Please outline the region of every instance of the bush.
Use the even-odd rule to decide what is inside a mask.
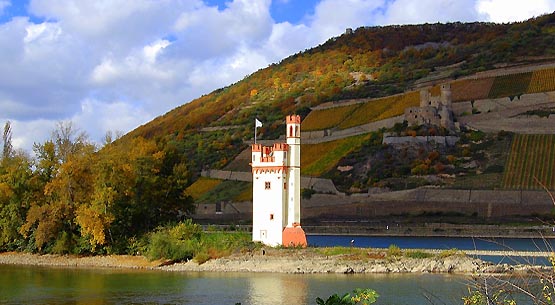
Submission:
[[[195,254],[195,251],[198,251],[202,234],[202,229],[199,224],[194,224],[191,220],[187,220],[172,227],[164,227],[150,234],[146,255],[150,260],[161,259],[168,259],[174,261],[180,261],[193,258]]]
[[[402,252],[399,246],[393,244],[388,247],[387,254],[388,257],[392,257],[401,256],[402,254]]]
[[[352,297],[351,294],[347,293],[340,297],[337,293],[332,295],[325,301],[319,297],[315,300],[318,305],[347,305],[366,304],[371,304],[375,303],[379,295],[375,290],[369,289],[356,289],[353,291],[354,295]]]
[[[461,251],[455,248],[450,249],[441,251],[438,255],[439,258],[444,258],[452,256],[463,255],[465,255],[464,252]]]
[[[301,195],[302,199],[307,199],[307,200],[311,199],[312,195],[316,193],[312,188],[308,189],[306,188],[302,188],[301,191]]]
[[[433,255],[429,253],[421,251],[415,250],[409,250],[411,251],[407,251],[404,255],[409,258],[419,259],[423,259],[432,257]]]
[[[193,258],[196,249],[198,249],[198,241],[194,240],[179,240],[169,234],[167,230],[161,230],[151,234],[147,252],[147,257],[152,260],[159,259],[168,259],[174,261],[181,261]]]

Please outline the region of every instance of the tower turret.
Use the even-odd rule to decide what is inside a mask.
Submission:
[[[288,162],[287,186],[289,190],[289,194],[288,203],[289,207],[287,215],[287,227],[291,227],[300,224],[300,125],[301,119],[299,115],[290,115],[286,117],[286,135],[287,143],[290,147],[289,151]]]
[[[452,104],[451,91],[451,87],[449,83],[445,83],[441,85],[441,104],[450,108],[451,108]]]

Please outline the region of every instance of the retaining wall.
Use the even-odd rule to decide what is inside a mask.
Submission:
[[[402,215],[419,215],[429,213],[458,213],[462,215],[488,217],[527,216],[551,214],[555,207],[548,194],[542,191],[506,191],[484,190],[457,190],[422,188],[414,190],[376,194],[349,196],[338,194],[315,194],[309,199],[301,199],[301,214],[303,219],[364,219],[369,220],[377,216]],[[229,217],[250,220],[252,216],[252,203],[247,201],[242,203],[233,203],[233,209],[229,208],[222,211],[223,215],[215,215],[215,205],[211,204],[199,207],[198,214],[208,218],[212,215],[217,218],[225,218],[229,212]]]

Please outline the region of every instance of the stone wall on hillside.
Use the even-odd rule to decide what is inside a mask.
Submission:
[[[301,179],[301,188],[311,189],[319,193],[334,194],[342,195],[336,188],[333,182],[329,179],[304,176]],[[233,171],[219,170],[205,170],[201,172],[201,176],[216,179],[237,181],[252,182],[252,173],[250,172]]]
[[[519,66],[502,68],[480,72],[470,76],[463,77],[462,79],[478,79],[482,78],[503,76],[508,75],[520,73],[532,72],[537,70],[553,68],[555,67],[554,61],[549,63],[539,64],[535,64]]]
[[[415,215],[441,213],[457,213],[468,216],[493,217],[524,216],[544,215],[552,213],[554,206],[548,194],[542,191],[523,191],[473,190],[460,190],[425,188],[375,194],[360,194],[356,196],[351,196],[331,194],[315,194],[309,199],[301,199],[301,214],[303,219],[361,219],[370,220],[374,217],[396,215]],[[197,208],[197,217],[206,218],[222,219],[226,218],[248,220],[252,217],[252,203],[248,202],[233,203],[217,215],[215,205],[209,204]]]
[[[370,123],[354,127],[341,130],[339,129],[330,129],[318,131],[303,131],[301,134],[301,142],[304,144],[314,144],[332,141],[348,137],[353,136],[369,133],[378,130],[382,128],[391,128],[397,123],[403,123],[404,119],[404,115],[398,116]]]
[[[523,115],[528,111],[555,107],[555,92],[543,92],[545,93],[526,94],[512,99],[508,98],[491,99],[477,100],[471,103],[474,109],[479,114],[459,116],[458,121],[463,125],[486,132],[510,131],[523,134],[551,134],[555,133],[555,115],[551,115],[546,117]],[[463,105],[468,105],[468,103],[464,102]]]
[[[457,143],[460,138],[456,136],[406,136],[401,137],[393,136],[388,136],[384,134],[383,140],[383,144],[395,145],[408,144],[420,144],[433,143],[444,146],[453,146]]]

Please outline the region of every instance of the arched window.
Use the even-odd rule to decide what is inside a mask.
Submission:
[[[295,126],[295,136],[298,137],[299,137],[299,135],[298,126]]]
[[[292,137],[293,135],[293,126],[290,126],[289,132],[289,136]]]

